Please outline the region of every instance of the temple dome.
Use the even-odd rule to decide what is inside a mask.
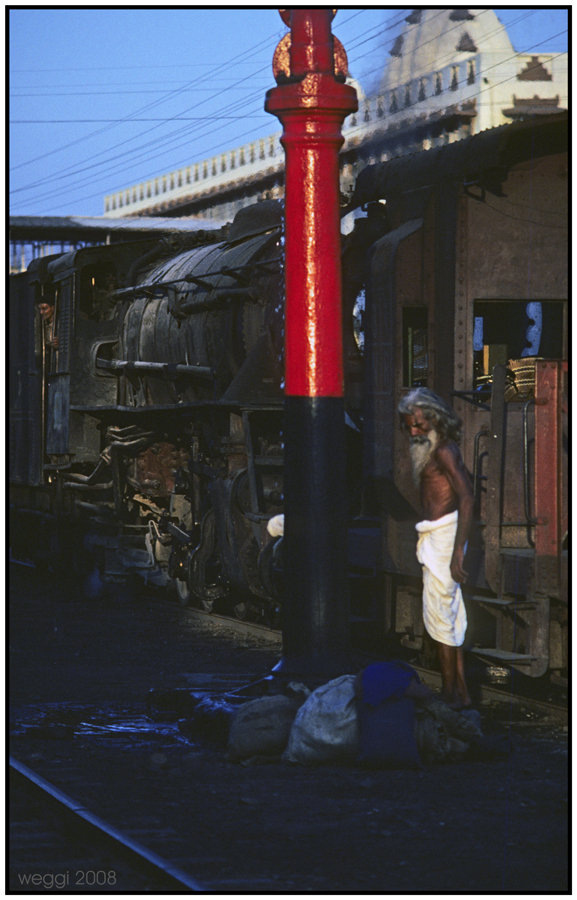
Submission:
[[[465,59],[478,52],[515,53],[505,28],[492,9],[468,9],[461,7],[453,9],[448,8],[414,9],[406,19],[404,28],[394,41],[390,51],[391,55],[383,75],[380,86],[381,91],[391,90],[411,80]]]
[[[364,90],[359,81],[354,78],[349,74],[346,80],[346,84],[352,87],[356,90],[359,103],[367,98]]]

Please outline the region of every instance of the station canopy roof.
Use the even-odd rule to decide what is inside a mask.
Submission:
[[[113,239],[121,239],[127,236],[148,233],[164,233],[206,231],[218,230],[228,223],[222,220],[193,217],[131,217],[123,218],[56,216],[9,216],[10,240],[76,241],[87,240],[105,240],[108,235]]]

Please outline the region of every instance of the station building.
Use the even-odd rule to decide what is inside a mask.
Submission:
[[[343,123],[344,144],[341,153],[341,193],[349,197],[358,173],[365,165],[442,145],[520,119],[565,111],[568,106],[567,53],[516,53],[504,27],[493,9],[417,9],[408,14],[402,31],[394,42],[376,94],[365,96],[361,84],[350,78],[358,93],[360,109]],[[282,198],[285,157],[279,131],[267,136],[105,196],[104,217],[194,215],[230,220],[239,209],[259,199]]]

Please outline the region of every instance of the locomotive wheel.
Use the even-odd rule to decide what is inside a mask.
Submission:
[[[171,578],[171,589],[175,592],[177,601],[183,606],[189,605],[191,601],[191,595],[188,572],[189,564],[189,560],[185,554],[186,550],[173,548],[171,552],[168,564],[168,573]],[[157,546],[158,548],[158,541],[154,540],[152,545],[154,549],[154,557],[158,562]]]
[[[179,578],[175,578],[175,588],[178,601],[182,606],[186,606],[190,604],[191,600],[191,592],[187,581],[182,580]]]
[[[214,608],[214,600],[208,600],[210,599],[201,598],[199,602],[202,609],[208,612],[212,612]]]
[[[202,521],[200,542],[191,555],[188,569],[190,590],[193,597],[203,609],[210,612],[213,610],[215,601],[222,599],[228,594],[228,587],[221,582],[221,566],[218,556],[217,548],[215,515],[213,510],[209,510]]]
[[[281,612],[280,603],[274,602],[267,605],[265,609],[265,622],[268,627],[274,629],[280,629],[281,625]]]
[[[233,607],[233,611],[236,618],[243,621],[247,619],[249,613],[248,604],[244,601],[240,601],[235,603]]]
[[[268,542],[258,556],[258,575],[268,595],[273,601],[278,602],[280,598],[281,590],[280,577],[281,551],[282,538]]]

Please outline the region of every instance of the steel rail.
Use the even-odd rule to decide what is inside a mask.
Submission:
[[[56,802],[61,809],[69,813],[102,838],[112,841],[120,851],[135,860],[137,864],[150,870],[165,879],[173,890],[186,888],[188,892],[202,893],[207,891],[199,883],[186,873],[154,852],[134,840],[88,809],[79,801],[74,799],[40,776],[30,768],[11,756],[9,762],[10,770],[25,780],[27,784],[32,786],[46,798]]]
[[[204,623],[213,625],[217,627],[229,628],[236,631],[262,638],[275,644],[283,639],[280,630],[268,626],[264,624],[243,619],[233,616],[228,616],[194,607],[186,607],[184,611],[188,616],[202,620]]]
[[[520,694],[516,694],[508,690],[487,685],[479,685],[479,694],[481,701],[525,706],[529,711],[547,716],[559,724],[568,724],[568,711],[566,707]],[[433,687],[441,687],[441,673],[411,663],[413,669]]]
[[[480,684],[479,689],[479,699],[484,702],[497,702],[505,704],[524,705],[530,711],[548,717],[553,722],[564,725],[568,724],[568,711],[567,707],[512,692],[506,689]],[[256,636],[274,643],[281,640],[282,636],[280,631],[261,624],[213,613],[189,606],[185,611],[191,618],[195,618],[216,627],[226,627],[241,633]],[[412,667],[427,684],[434,688],[441,688],[441,676],[439,672],[411,663]],[[367,654],[367,665],[374,660],[371,654]]]

